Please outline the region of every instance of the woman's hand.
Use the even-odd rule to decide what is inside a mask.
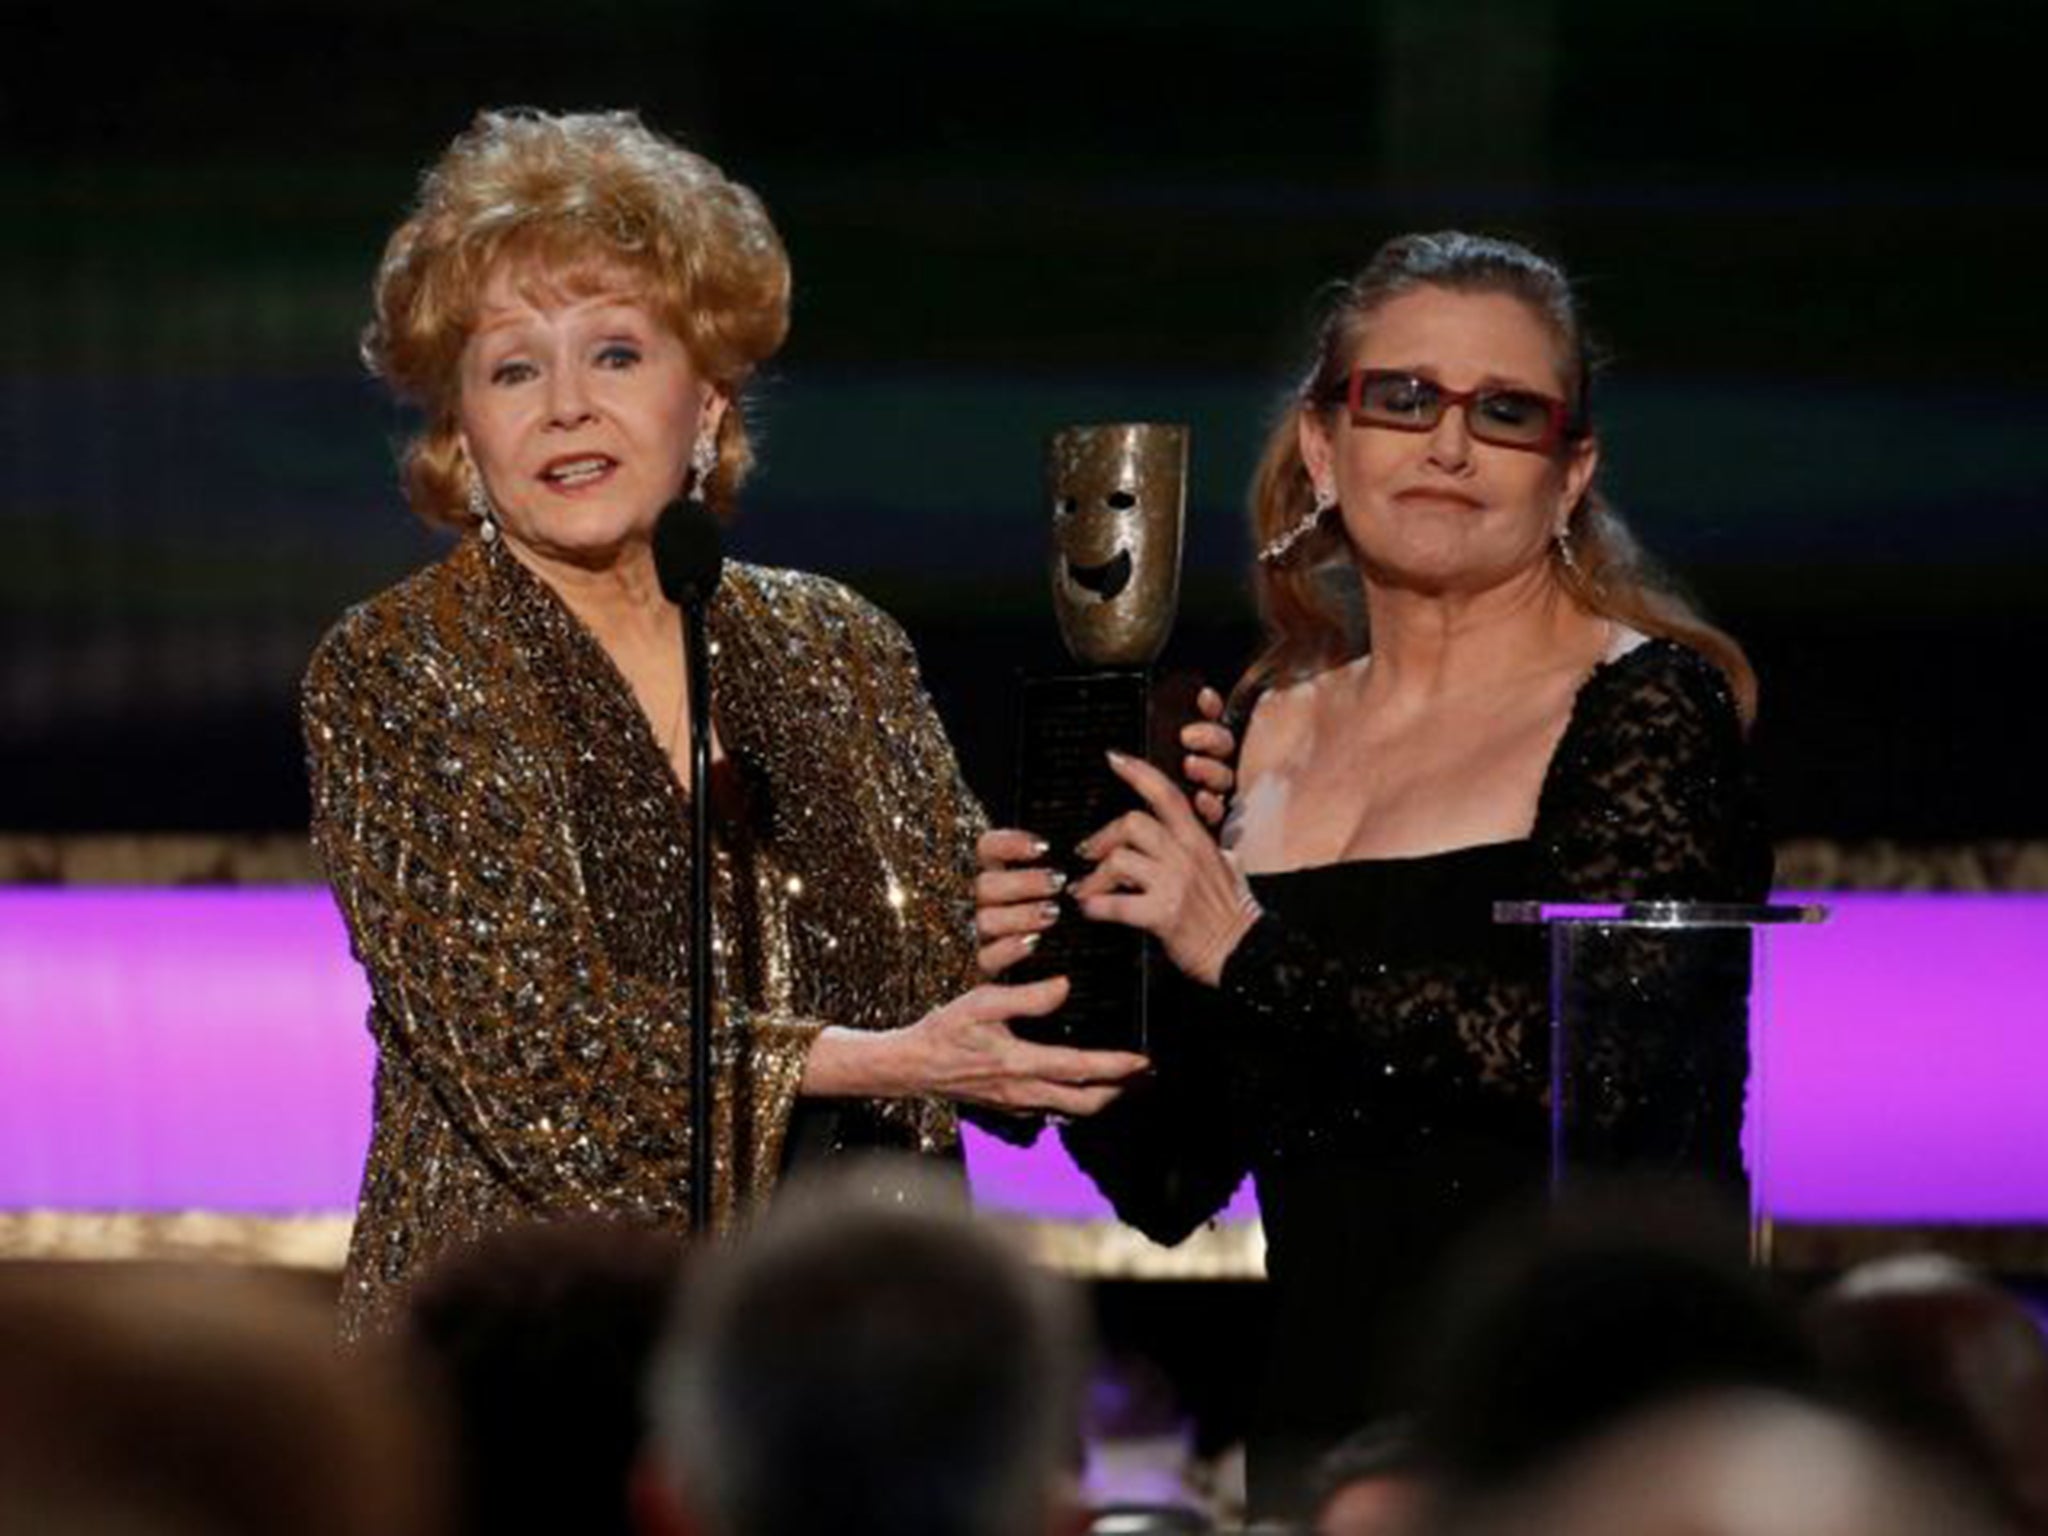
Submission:
[[[1219,848],[1184,796],[1165,776],[1145,762],[1111,753],[1111,767],[1140,795],[1150,810],[1127,813],[1085,840],[1078,851],[1098,867],[1073,887],[1073,899],[1087,918],[1137,927],[1155,935],[1182,972],[1207,985],[1217,985],[1225,961],[1261,912],[1235,862]]]
[[[1046,842],[1032,834],[1014,829],[997,829],[981,835],[976,850],[981,869],[975,882],[977,961],[982,974],[993,978],[1032,952],[1044,932],[1060,917],[1057,897],[1066,882],[1063,874],[1047,867],[1024,867],[1048,853]]]
[[[1019,986],[989,984],[975,988],[925,1016],[900,1034],[914,1074],[927,1093],[1008,1110],[1041,1111],[1070,1116],[1093,1115],[1117,1097],[1127,1079],[1149,1067],[1148,1058],[1131,1053],[1045,1045],[1019,1039],[1008,1026],[1009,1018],[1048,1016],[1065,1001],[1069,986],[1064,976]]]
[[[1014,828],[986,832],[976,843],[980,872],[975,881],[977,962],[983,976],[996,977],[1031,953],[1061,913],[1058,898],[1065,885],[1065,874],[1037,863],[1049,852],[1043,838]],[[1223,821],[1234,782],[1235,734],[1221,722],[1225,703],[1214,688],[1203,687],[1195,703],[1202,718],[1182,728],[1179,741],[1188,750],[1182,764],[1196,813],[1212,828]]]
[[[1065,885],[1064,873],[1037,863],[1049,852],[1045,841],[1034,834],[1016,829],[996,829],[981,835],[976,850],[981,870],[975,882],[977,962],[983,976],[996,977],[1031,953],[1062,912],[1058,898]],[[1233,732],[1221,722],[1225,701],[1214,688],[1202,687],[1196,699],[1202,718],[1182,728],[1179,741],[1188,750],[1181,766],[1192,789],[1193,810],[1211,827],[1221,825],[1235,781],[1233,762],[1238,744]]]
[[[1056,977],[1024,986],[982,985],[958,997],[906,1027],[877,1033],[830,1027],[821,1033],[807,1059],[800,1092],[816,1096],[914,1097],[934,1096],[1011,1111],[1040,1111],[1065,1116],[1093,1115],[1117,1097],[1127,1079],[1149,1067],[1147,1057],[1124,1052],[1087,1050],[1039,1044],[1018,1038],[1009,1027],[1009,1019],[1050,1015],[1064,1002],[1069,988],[1065,977]]]
[[[1179,740],[1187,752],[1182,765],[1183,775],[1192,789],[1192,805],[1197,814],[1209,827],[1221,826],[1228,809],[1228,798],[1235,785],[1234,763],[1238,745],[1234,733],[1222,721],[1226,702],[1214,688],[1202,687],[1195,702],[1202,718],[1182,728]]]

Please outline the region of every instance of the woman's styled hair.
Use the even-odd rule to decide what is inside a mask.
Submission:
[[[1591,358],[1570,284],[1558,265],[1517,242],[1454,231],[1399,236],[1383,244],[1357,276],[1332,288],[1324,306],[1307,375],[1282,404],[1251,484],[1254,547],[1262,548],[1314,515],[1314,491],[1299,446],[1299,423],[1312,412],[1334,427],[1341,419],[1344,382],[1377,313],[1389,302],[1424,287],[1471,294],[1502,294],[1520,301],[1550,331],[1566,379],[1571,442],[1592,438]],[[1755,675],[1737,642],[1705,622],[1649,559],[1598,490],[1590,487],[1567,517],[1570,563],[1553,547],[1552,575],[1580,608],[1650,635],[1681,641],[1713,661],[1726,676],[1744,722],[1754,717]],[[1266,642],[1238,687],[1240,701],[1264,685],[1294,680],[1343,662],[1371,647],[1343,591],[1317,569],[1346,554],[1341,526],[1331,517],[1304,537],[1285,560],[1258,564],[1254,580]]]
[[[778,349],[788,328],[790,269],[782,244],[758,198],[711,163],[643,125],[632,112],[551,115],[530,109],[482,112],[423,177],[416,207],[387,243],[374,287],[375,316],[361,339],[364,362],[427,417],[403,457],[403,480],[412,507],[428,523],[465,529],[474,523],[467,496],[474,473],[458,438],[459,362],[491,273],[508,264],[574,294],[602,292],[625,281],[683,343],[696,369],[733,402],[719,426],[717,462],[704,491],[713,510],[724,515],[753,458],[737,396],[755,367]]]

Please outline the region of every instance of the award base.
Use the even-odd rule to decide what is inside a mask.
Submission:
[[[1192,717],[1193,686],[1173,679],[1162,689],[1150,668],[1026,675],[1022,681],[1014,825],[1043,837],[1050,844],[1049,863],[1075,883],[1094,866],[1074,852],[1080,840],[1142,803],[1106,763],[1108,750],[1178,766],[1177,727]],[[1028,981],[1059,974],[1070,978],[1070,996],[1057,1015],[1015,1021],[1017,1034],[1037,1042],[1145,1052],[1157,954],[1150,936],[1119,924],[1089,921],[1062,899],[1062,914],[1032,955],[1006,973],[1005,980]],[[1176,708],[1175,692],[1189,695]]]

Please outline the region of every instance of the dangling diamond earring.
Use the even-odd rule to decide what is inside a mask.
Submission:
[[[1554,535],[1554,546],[1558,557],[1563,566],[1574,575],[1580,574],[1580,570],[1567,529],[1560,529]]]
[[[1271,565],[1282,563],[1295,547],[1310,535],[1318,526],[1323,518],[1338,502],[1333,490],[1318,483],[1313,489],[1313,503],[1311,509],[1292,526],[1260,548],[1256,556],[1260,563]]]
[[[692,448],[690,464],[691,476],[687,497],[691,502],[701,504],[706,500],[708,483],[717,466],[716,429],[701,426]]]
[[[479,474],[472,466],[467,495],[468,509],[477,522],[479,538],[486,544],[495,543],[499,533],[493,506]]]

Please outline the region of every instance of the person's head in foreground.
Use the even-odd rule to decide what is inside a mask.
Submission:
[[[1409,1421],[1397,1418],[1378,1421],[1347,1437],[1323,1456],[1312,1475],[1310,1492],[1313,1536],[1405,1536],[1420,1529],[1431,1482]]]
[[[628,1479],[645,1434],[644,1380],[678,1283],[683,1241],[676,1233],[593,1219],[513,1227],[450,1253],[428,1273],[409,1298],[401,1338],[451,1401],[459,1530],[493,1536],[526,1525],[590,1536],[629,1530]]]
[[[2003,1529],[1971,1493],[1854,1418],[1798,1398],[1764,1393],[1716,1393],[1683,1399],[1623,1423],[1540,1476],[1483,1503],[1466,1506],[1436,1529],[1432,1536],[1999,1536]]]
[[[2039,1322],[2017,1298],[1960,1264],[1931,1253],[1876,1260],[1849,1272],[1810,1303],[1805,1318],[1829,1385],[1850,1404],[1992,1493],[2021,1529],[2048,1532],[2048,1347]]]
[[[1743,1224],[1707,1189],[1659,1180],[1581,1181],[1559,1201],[1497,1220],[1466,1248],[1449,1279],[1433,1339],[1417,1431],[1433,1473],[1446,1491],[1480,1491],[1511,1485],[1621,1421],[1677,1398],[1712,1390],[1806,1391],[1812,1382],[1812,1361],[1795,1321],[1743,1260]]]
[[[223,1267],[52,1265],[0,1268],[0,1531],[47,1536],[421,1536],[440,1530],[439,1424],[370,1351],[342,1354],[335,1348],[331,1300],[285,1278]]]
[[[1037,1271],[964,1212],[955,1185],[908,1168],[874,1180],[858,1169],[793,1185],[759,1224],[698,1267],[652,1385],[652,1444],[637,1496],[642,1536],[853,1536],[1045,1536],[1085,1525],[1074,1495],[1072,1462],[1085,1352],[1081,1322],[1063,1284]]]

